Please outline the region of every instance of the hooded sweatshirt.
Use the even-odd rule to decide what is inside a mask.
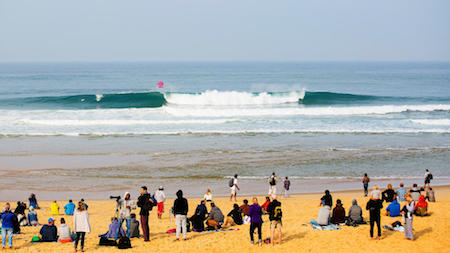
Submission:
[[[333,224],[337,224],[344,223],[345,221],[345,210],[342,205],[341,203],[337,203],[335,208],[333,208],[332,216],[331,221]]]
[[[128,192],[127,191],[124,195],[123,199],[122,199],[119,201],[120,209],[119,217],[122,219],[130,219],[131,210],[137,209],[136,208],[136,206],[134,200],[131,199],[131,198],[128,200],[125,199],[128,194],[131,194]],[[127,208],[128,205],[131,208]]]
[[[362,217],[362,209],[359,205],[358,207],[357,200],[355,199],[352,200],[352,205],[349,210],[349,212],[348,214],[351,220],[356,221],[360,220]]]
[[[70,239],[71,237],[71,233],[70,228],[67,224],[63,223],[65,224],[60,224],[59,229],[58,227],[59,232],[60,236],[59,234],[59,239]]]
[[[251,205],[249,210],[249,214],[251,221],[251,223],[263,223],[262,216],[262,211],[261,206],[259,206],[259,205],[255,203]]]
[[[428,204],[425,200],[425,196],[423,195],[422,194],[419,198],[419,200],[416,205],[415,207],[416,211],[418,208],[423,208],[427,209],[428,205]]]
[[[400,204],[396,201],[398,200],[393,200],[393,202],[389,204],[387,208],[386,207],[386,211],[389,211],[389,216],[391,217],[395,217],[400,216]]]
[[[188,211],[188,200],[183,197],[183,193],[180,189],[176,194],[177,195],[177,199],[175,199],[173,209],[174,214],[177,215],[187,215]]]
[[[221,210],[216,206],[215,206],[211,208],[208,218],[208,220],[213,220],[219,223],[223,223],[224,219],[224,216]]]
[[[331,215],[331,207],[327,205],[321,208],[320,208],[317,220],[317,223],[320,225],[327,225],[329,224],[329,220]]]

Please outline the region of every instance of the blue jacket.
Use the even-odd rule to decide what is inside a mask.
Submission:
[[[72,202],[70,202],[64,206],[66,216],[67,215],[72,215],[74,214],[75,204]]]
[[[386,211],[390,211],[389,212],[390,217],[395,217],[400,216],[400,204],[396,201],[398,200],[395,200],[391,203],[390,203],[386,209]]]
[[[31,223],[33,221],[39,222],[38,221],[37,213],[35,212],[28,212],[28,221]]]
[[[15,214],[14,214],[10,212],[6,212],[1,214],[2,223],[2,227],[5,228],[14,228],[14,225],[16,218]]]

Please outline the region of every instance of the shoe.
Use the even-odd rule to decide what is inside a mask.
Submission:
[[[176,242],[180,241],[180,239],[178,238],[173,241]]]

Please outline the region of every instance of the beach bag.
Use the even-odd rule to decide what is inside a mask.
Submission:
[[[120,249],[127,249],[132,248],[130,239],[128,237],[122,236],[121,237],[118,242],[117,247]]]
[[[101,246],[117,246],[117,244],[115,240],[112,240],[105,237],[100,237],[99,244]]]
[[[33,236],[31,241],[34,242],[39,242],[40,240],[39,236]]]
[[[230,187],[233,187],[234,185],[234,178],[231,178],[228,183],[229,188]]]
[[[274,213],[273,217],[277,220],[281,219],[282,217],[282,211],[281,206],[276,206],[274,209]]]

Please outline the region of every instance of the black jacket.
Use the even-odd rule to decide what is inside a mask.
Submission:
[[[145,194],[139,196],[138,199],[137,205],[141,208],[140,213],[141,216],[149,216],[149,212],[152,208],[152,204],[150,201],[151,197],[149,193],[145,193]]]
[[[371,219],[372,219],[375,217],[381,216],[380,215],[380,211],[383,207],[382,202],[382,200],[372,200],[372,199],[368,201],[366,206],[366,210],[369,210]]]
[[[187,199],[184,198],[182,193],[183,192],[179,191],[177,193],[177,199],[175,199],[173,207],[173,211],[175,215],[187,215],[188,211],[188,203]]]
[[[57,230],[56,226],[52,225],[52,226],[45,224],[47,225],[43,225],[40,231],[41,239],[41,241],[46,242],[52,242],[57,241],[58,236],[57,235]]]
[[[267,208],[267,212],[269,213],[269,220],[280,220],[282,219],[277,219],[274,217],[275,213],[275,209],[277,206],[281,206],[281,203],[275,199],[270,203],[269,204]]]

